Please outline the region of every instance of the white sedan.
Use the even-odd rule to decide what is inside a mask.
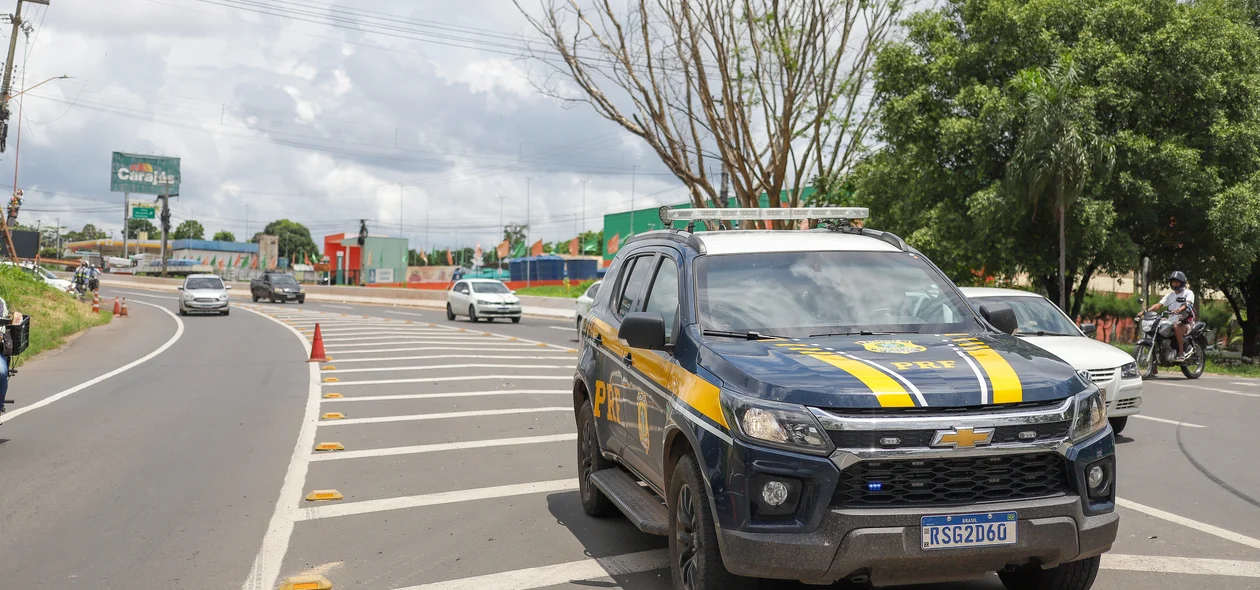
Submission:
[[[589,312],[597,294],[602,281],[596,281],[580,296],[576,299],[576,326],[580,332],[582,323],[584,316]]]
[[[51,272],[30,262],[22,262],[20,267],[40,278],[44,283],[60,291],[69,291],[72,286],[71,281],[59,278]],[[13,265],[11,261],[2,261],[0,264]]]
[[[501,281],[490,279],[464,279],[456,282],[448,292],[447,296],[446,315],[448,320],[454,320],[457,315],[466,315],[472,323],[484,318],[489,322],[496,317],[508,317],[514,323],[520,323],[522,311],[520,299]]]
[[[1049,352],[1070,364],[1079,371],[1086,371],[1092,380],[1102,391],[1108,405],[1107,414],[1115,433],[1120,433],[1126,425],[1128,416],[1138,414],[1142,401],[1143,384],[1132,356],[1124,351],[1093,338],[1094,326],[1089,323],[1079,327],[1054,304],[1044,297],[1035,293],[1012,289],[986,288],[961,288],[963,292],[975,306],[992,302],[1008,304],[1014,311],[1019,325],[1016,336]]]

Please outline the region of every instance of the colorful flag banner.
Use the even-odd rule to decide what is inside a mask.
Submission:
[[[608,242],[607,251],[612,254],[618,253],[619,248],[619,244],[620,238],[619,234],[615,234]]]
[[[505,240],[497,246],[496,250],[497,256],[501,259],[508,257],[509,252],[510,248],[510,244],[509,240]]]
[[[577,256],[579,253],[579,238],[575,236],[570,242],[568,248],[569,254],[572,256]]]
[[[535,257],[543,255],[543,242],[540,238],[530,249],[530,255]]]

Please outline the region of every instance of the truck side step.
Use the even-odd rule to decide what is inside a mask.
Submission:
[[[637,483],[629,474],[618,468],[608,468],[590,474],[590,482],[603,492],[640,531],[650,534],[664,536],[668,534],[668,513],[664,504],[651,492]]]

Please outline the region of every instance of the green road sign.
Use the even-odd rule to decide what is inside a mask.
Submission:
[[[112,192],[164,195],[178,195],[180,179],[180,159],[156,156],[150,156],[113,152],[110,188]]]
[[[132,208],[132,219],[156,219],[156,208],[137,207]]]

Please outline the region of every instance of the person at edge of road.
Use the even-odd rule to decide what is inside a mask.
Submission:
[[[1162,307],[1179,316],[1174,324],[1178,353],[1177,362],[1185,362],[1184,339],[1196,320],[1195,307],[1195,293],[1188,288],[1185,274],[1179,270],[1173,272],[1168,279],[1172,291],[1165,295],[1162,300],[1149,307],[1147,311],[1154,311]]]
[[[22,319],[20,312],[12,311],[12,322],[6,321],[0,324],[0,413],[4,412],[6,408],[5,402],[7,394],[8,383],[9,377],[10,361],[7,351],[10,350],[9,338],[7,333],[4,329],[4,325],[11,323],[20,323]],[[3,320],[9,316],[9,311],[4,300],[0,298],[0,320]]]
[[[88,265],[86,260],[80,260],[80,264],[76,269],[73,276],[73,282],[76,291],[81,292],[80,287],[86,289],[88,274]]]
[[[87,273],[88,285],[88,289],[92,291],[97,291],[99,288],[99,280],[101,273],[100,267],[89,266]]]

